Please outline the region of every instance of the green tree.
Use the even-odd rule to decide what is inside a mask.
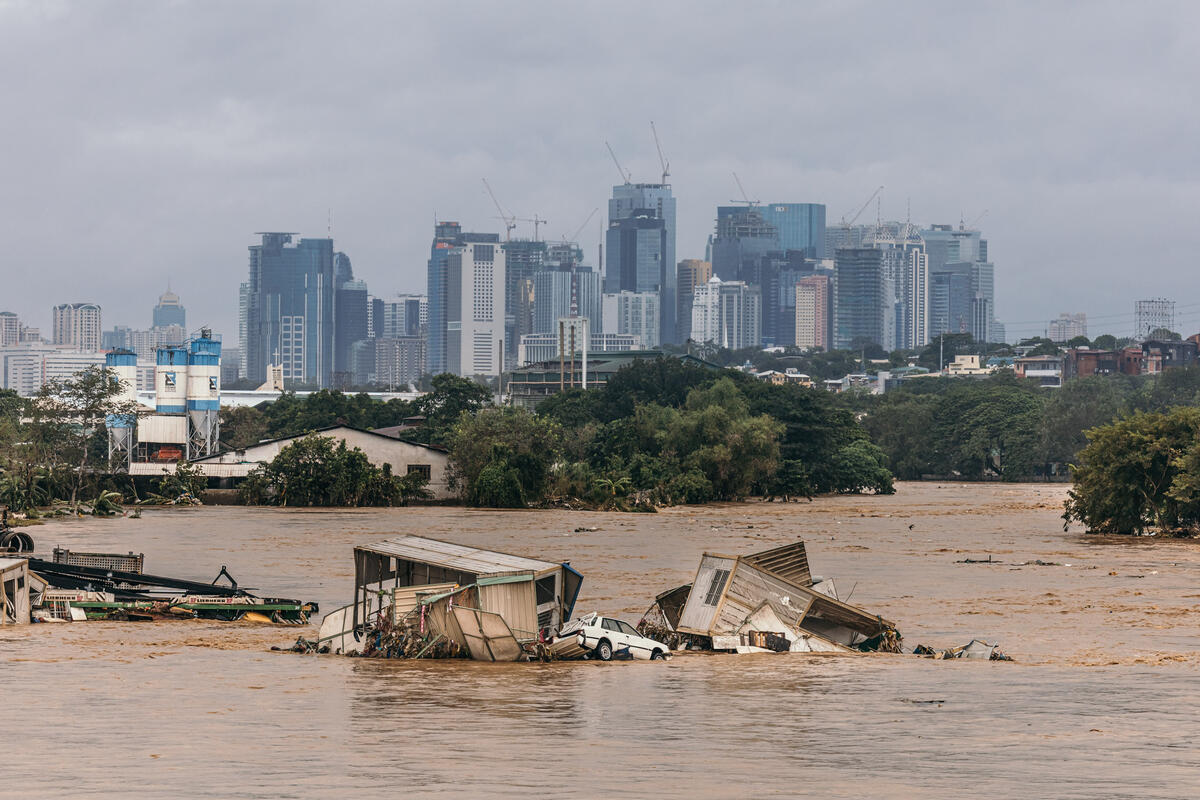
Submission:
[[[468,504],[495,507],[513,507],[510,503],[520,501],[519,506],[542,502],[546,494],[551,467],[559,456],[562,436],[561,429],[553,419],[537,416],[523,409],[507,407],[485,407],[473,414],[463,414],[448,436],[452,484],[461,488]],[[515,487],[507,484],[515,479]],[[502,499],[505,505],[496,506]]]
[[[380,506],[403,505],[413,498],[425,495],[424,476],[393,476],[390,465],[380,468],[371,464],[364,453],[357,448],[347,449],[345,442],[314,434],[305,437],[283,448],[271,462],[254,470],[240,488],[240,494],[244,502],[255,504],[269,503],[284,506]]]
[[[1042,461],[1064,464],[1072,462],[1087,443],[1086,431],[1114,419],[1128,409],[1136,383],[1124,375],[1096,375],[1071,380],[1050,394],[1046,402],[1041,421]]]
[[[106,417],[136,417],[138,410],[136,401],[121,399],[122,388],[115,371],[102,366],[93,366],[80,371],[67,378],[49,380],[27,406],[31,421],[28,433],[36,444],[32,451],[51,461],[51,468],[60,467],[66,476],[70,503],[75,506],[82,491],[95,470],[107,469],[107,465],[100,460],[92,443],[103,433]]]
[[[1088,431],[1089,444],[1080,454],[1080,464],[1074,467],[1074,483],[1065,505],[1064,521],[1080,521],[1090,532],[1140,534],[1152,529],[1171,531],[1194,527],[1197,521],[1195,473],[1183,472],[1200,465],[1200,455],[1195,452],[1200,423],[1200,408],[1178,408],[1166,413],[1140,413]]]
[[[1116,337],[1109,334],[1104,334],[1096,337],[1093,341],[1092,346],[1097,349],[1104,350],[1112,350],[1116,348],[1118,343]]]
[[[408,439],[429,444],[444,444],[452,434],[454,427],[464,413],[477,412],[491,402],[491,392],[488,388],[468,379],[445,373],[433,376],[430,391],[416,400],[413,410],[415,414],[425,417],[424,427],[414,431]]]
[[[222,445],[227,449],[240,450],[268,438],[268,416],[258,408],[246,406],[221,408],[220,413],[220,436]]]

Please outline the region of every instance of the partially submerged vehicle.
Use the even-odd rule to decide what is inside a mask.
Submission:
[[[614,658],[627,658],[645,660],[665,659],[671,650],[667,644],[645,636],[625,621],[610,617],[603,617],[595,612],[565,624],[548,648],[553,658],[562,659],[593,657],[601,661],[609,661]]]

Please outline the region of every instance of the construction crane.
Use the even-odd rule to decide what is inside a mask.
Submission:
[[[534,226],[534,239],[539,241],[539,226],[548,222],[545,218],[540,218],[538,214],[535,213],[532,218],[524,218],[512,217],[513,221],[518,221],[532,223]]]
[[[731,173],[743,198],[742,200],[732,200],[729,202],[738,203],[745,203],[749,209],[758,205],[760,201],[751,201],[748,196],[736,172]]]
[[[605,145],[622,179],[623,183],[627,185],[631,183],[631,173],[627,173],[621,165],[609,143],[605,140]]]
[[[842,218],[841,225],[846,228],[850,228],[867,208],[870,204],[885,187],[882,185],[877,188],[857,212],[847,221],[844,215]]]
[[[500,215],[498,218],[505,222],[506,230],[505,241],[511,241],[511,233],[516,227],[516,217],[506,212],[499,202],[485,177],[482,181],[497,210]]]
[[[974,230],[980,221],[990,212],[986,209],[969,223],[964,225],[963,220],[963,215],[960,214],[960,230]]]
[[[570,239],[563,237],[563,243],[577,243],[583,230],[600,209],[598,207],[593,209],[585,220],[573,234]]]
[[[662,169],[661,178],[661,184],[667,185],[667,179],[670,175],[669,166],[669,161],[665,159],[653,120],[650,124],[658,155]]]

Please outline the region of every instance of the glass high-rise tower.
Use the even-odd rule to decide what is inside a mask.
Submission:
[[[265,232],[260,243],[249,247],[249,278],[246,289],[246,349],[247,379],[265,383],[269,365],[282,365],[284,379],[295,383],[329,387],[333,378],[335,333],[334,320],[335,293],[333,240],[328,238],[301,239],[293,244],[293,233]]]
[[[628,183],[613,186],[613,195],[609,202],[609,227],[606,238],[605,292],[612,293],[623,291],[656,292],[660,299],[660,335],[663,342],[675,341],[676,335],[676,202],[669,184]]]

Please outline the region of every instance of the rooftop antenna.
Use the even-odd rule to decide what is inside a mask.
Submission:
[[[332,239],[332,211],[331,207],[327,209],[327,238]]]
[[[515,223],[516,217],[505,211],[496,197],[486,178],[481,179],[499,214],[499,219],[504,221],[506,229],[505,240],[506,242],[511,240],[511,233],[516,227]]]
[[[605,140],[605,145],[622,179],[623,183],[627,185],[631,183],[631,173],[627,173],[621,165],[609,143]]]
[[[661,184],[667,185],[667,179],[670,175],[669,166],[669,161],[664,157],[659,138],[653,121],[651,120],[650,124],[662,170],[661,177]]]

